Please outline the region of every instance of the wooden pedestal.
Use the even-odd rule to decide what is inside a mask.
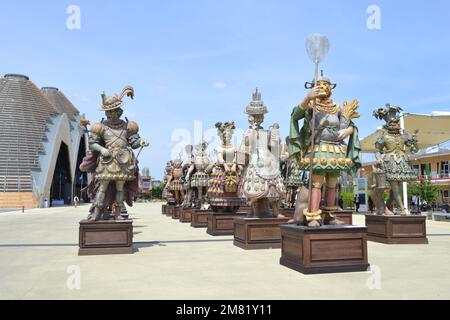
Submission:
[[[165,204],[164,203],[161,207],[161,212],[163,215],[167,214],[167,205]]]
[[[180,214],[179,221],[183,223],[187,223],[192,221],[192,209],[181,209]]]
[[[174,213],[176,207],[172,205],[167,205],[166,210],[166,215],[172,217]]]
[[[223,235],[234,235],[234,223],[235,219],[240,218],[244,218],[246,215],[246,213],[234,213],[236,214],[231,213],[213,212],[209,212],[207,218],[207,233],[214,236]]]
[[[280,260],[280,264],[287,267],[305,274],[346,272],[367,271],[369,267],[367,249],[367,227],[345,225],[341,226],[337,226],[326,225],[318,228],[314,228],[291,224],[281,226],[282,248],[282,255]]]
[[[177,206],[176,205],[173,209],[172,218],[173,219],[179,220],[180,219],[181,207]]]
[[[348,225],[352,225],[353,223],[353,218],[352,220],[353,212],[352,210],[344,210],[342,211],[335,211],[333,214],[335,215],[337,219],[342,221],[343,222]]]
[[[281,213],[286,217],[292,219],[294,217],[295,209],[296,208],[283,208],[285,209],[280,209],[280,213]]]
[[[191,227],[200,228],[204,228],[208,226],[208,213],[213,212],[210,210],[192,210],[192,216]]]
[[[290,219],[286,218],[264,218],[260,219],[256,218],[238,218],[234,220],[234,245],[244,249],[258,249],[281,248],[281,238],[280,225],[285,223]]]
[[[252,207],[250,206],[240,206],[239,210],[238,211],[239,213],[243,213],[247,214],[252,213]]]
[[[85,220],[80,221],[79,234],[79,255],[92,255],[115,254],[129,254],[133,253],[133,231],[132,220],[114,220],[91,222]]]
[[[373,215],[365,215],[366,226],[368,227],[368,240],[388,244],[428,244],[428,240],[426,236],[426,216],[395,216]]]

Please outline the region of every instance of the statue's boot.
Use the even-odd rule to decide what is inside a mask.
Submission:
[[[344,225],[345,223],[337,218],[336,217],[332,212],[334,212],[338,210],[338,206],[336,206],[336,189],[334,188],[328,188],[326,189],[325,202],[325,206],[328,212],[328,224],[331,225]]]
[[[401,216],[410,216],[411,214],[409,210],[405,208],[401,211]]]
[[[96,207],[95,207],[93,212],[88,216],[88,221],[99,221],[101,216],[100,208]]]
[[[391,216],[395,214],[386,206],[384,211],[384,215]]]
[[[124,192],[122,191],[117,191],[116,194],[116,202],[117,204],[115,208],[115,212],[113,212],[113,215],[116,220],[125,220],[125,218],[121,216],[121,210],[124,206],[123,200],[124,196]]]

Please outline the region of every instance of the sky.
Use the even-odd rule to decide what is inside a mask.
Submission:
[[[109,95],[120,92],[125,85],[132,85],[136,91],[134,100],[125,99],[125,116],[139,123],[141,136],[148,139],[151,145],[140,154],[140,168],[147,167],[154,178],[162,178],[165,162],[179,153],[177,148],[187,143],[197,144],[202,134],[193,128],[202,128],[213,135],[215,122],[234,120],[241,131],[249,126],[244,111],[256,86],[262,93],[262,98],[269,110],[264,124],[266,128],[278,122],[283,137],[288,134],[291,110],[308,94],[303,84],[313,78],[314,68],[305,51],[305,38],[312,33],[321,33],[327,36],[331,44],[329,53],[320,66],[327,77],[338,84],[332,96],[338,103],[357,98],[360,102],[361,118],[356,120],[362,138],[372,133],[383,123],[372,117],[372,111],[388,103],[399,105],[407,112],[429,114],[433,111],[450,111],[450,2],[434,0],[422,1],[400,0],[391,1],[337,0],[308,1],[266,0],[168,0],[126,1],[110,0],[68,1],[0,0],[0,77],[9,72],[25,74],[39,87],[57,86],[93,124],[105,115],[98,111],[101,101],[100,93],[104,91]],[[79,28],[74,28],[73,11],[69,10],[71,5],[79,7]],[[379,20],[374,20],[373,6],[380,10]],[[235,136],[236,143],[241,136]]]

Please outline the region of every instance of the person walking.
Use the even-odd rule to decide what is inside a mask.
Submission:
[[[73,200],[75,208],[77,208],[79,201],[79,199],[77,195],[76,194]]]
[[[355,208],[356,212],[359,212],[360,202],[359,195],[357,194],[355,194],[354,200]]]

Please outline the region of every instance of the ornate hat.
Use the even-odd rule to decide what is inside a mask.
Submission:
[[[122,100],[125,95],[129,96],[132,100],[134,97],[134,91],[133,87],[129,86],[126,86],[122,91],[120,94],[116,94],[112,96],[107,96],[105,92],[104,91],[101,95],[102,99],[102,103],[100,111],[106,111],[113,110],[119,108],[123,106],[123,102]]]
[[[383,119],[386,123],[385,128],[396,128],[399,126],[397,125],[400,120],[400,113],[403,109],[401,107],[397,106],[391,106],[388,102],[385,107],[386,108],[379,108],[373,112],[373,116],[378,119]]]
[[[258,90],[258,88],[257,87],[255,93],[253,93],[253,98],[249,105],[246,108],[245,114],[246,113],[250,115],[259,115],[263,114],[268,113],[268,110],[261,99],[261,94]]]
[[[323,70],[321,70],[321,74],[319,78],[318,77],[317,82],[321,82],[321,81],[329,83],[331,87],[331,89],[333,89],[338,85],[335,83],[331,83],[331,82],[329,78],[324,76],[323,74]],[[311,89],[314,87],[315,83],[314,79],[310,82],[306,82],[305,84],[305,88],[307,89]]]

